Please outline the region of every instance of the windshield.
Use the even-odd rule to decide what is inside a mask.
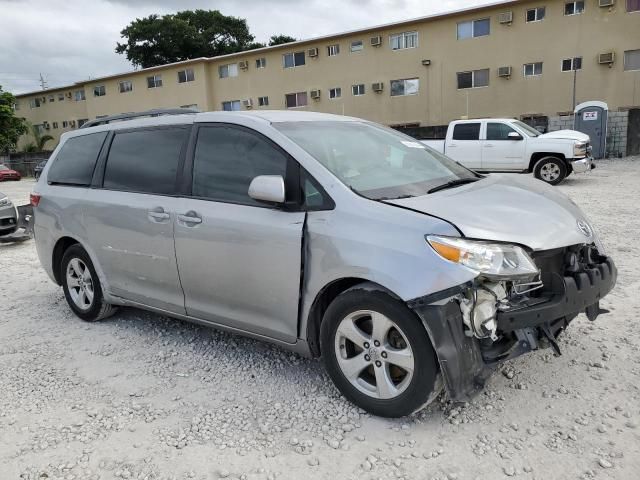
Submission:
[[[4,165],[0,165],[0,171],[10,170],[9,169],[8,167]]]
[[[540,135],[540,132],[534,128],[520,121],[514,121],[513,123],[525,132],[528,136],[532,137],[536,137]]]
[[[364,122],[327,121],[273,123],[273,126],[310,154],[336,176],[342,182],[356,192],[370,199],[382,200],[424,195],[433,188],[453,181],[478,179],[477,175],[450,159],[415,140],[391,129]]]

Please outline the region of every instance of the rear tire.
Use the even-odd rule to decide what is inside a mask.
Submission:
[[[70,246],[65,252],[60,263],[60,276],[65,297],[70,307],[77,316],[83,320],[90,322],[97,321],[108,317],[116,311],[115,307],[105,302],[101,285],[88,253],[78,244]]]
[[[325,313],[321,327],[321,346],[324,363],[328,373],[337,387],[348,400],[372,414],[384,417],[399,417],[408,415],[426,406],[440,387],[437,358],[426,331],[420,320],[406,305],[382,291],[373,291],[355,287],[338,296],[330,305]]]
[[[533,171],[535,178],[543,181],[551,185],[556,185],[562,182],[566,177],[568,175],[567,166],[563,160],[557,157],[551,156],[547,156],[538,160],[534,167]]]

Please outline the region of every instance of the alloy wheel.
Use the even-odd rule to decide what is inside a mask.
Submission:
[[[544,180],[548,182],[552,182],[558,179],[561,174],[560,167],[555,163],[550,162],[543,165],[540,170],[540,175]]]
[[[66,279],[67,285],[70,297],[76,306],[82,310],[89,310],[93,304],[94,298],[94,285],[91,273],[87,265],[80,258],[74,258],[67,264]]]

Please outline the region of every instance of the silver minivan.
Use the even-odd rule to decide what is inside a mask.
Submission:
[[[498,363],[536,349],[550,347],[560,353],[556,338],[580,312],[593,321],[600,313],[599,300],[613,288],[618,274],[589,221],[575,203],[554,188],[529,177],[501,175],[481,176],[401,133],[365,120],[310,112],[263,111],[175,114],[144,118],[108,118],[63,135],[33,192],[36,246],[42,265],[53,280],[62,287],[70,308],[81,318],[90,322],[110,316],[119,305],[136,307],[266,340],[309,356],[322,356],[328,372],[342,394],[361,408],[380,416],[404,416],[421,408],[445,389],[452,401],[466,401],[481,388]]]

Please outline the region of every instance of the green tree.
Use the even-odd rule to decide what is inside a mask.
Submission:
[[[28,152],[41,152],[45,150],[46,144],[54,139],[50,134],[42,135],[40,129],[34,125],[30,122],[26,121],[26,124],[29,132],[33,138],[34,142],[29,142],[23,149],[23,151]]]
[[[27,126],[24,119],[16,116],[14,108],[15,98],[10,92],[3,92],[2,86],[0,86],[0,153],[6,153],[15,150],[19,137],[27,132]]]
[[[125,43],[117,43],[116,52],[123,55],[135,65],[143,68],[201,57],[209,57],[233,53],[255,48],[254,37],[250,33],[245,19],[224,15],[218,10],[198,10],[192,11],[188,10],[162,16],[153,15],[133,21],[121,31],[122,38],[127,39]]]
[[[289,43],[297,41],[297,39],[293,37],[287,35],[281,34],[277,35],[272,35],[269,40],[269,46],[273,46],[278,45]]]

